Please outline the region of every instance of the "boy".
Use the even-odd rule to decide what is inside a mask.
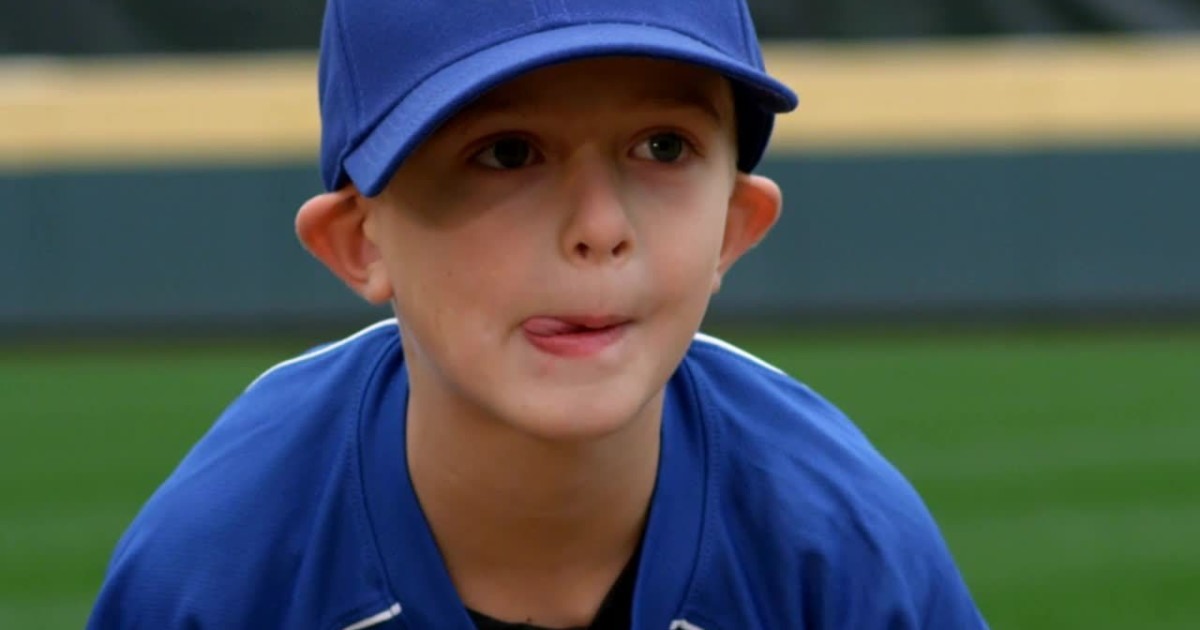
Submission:
[[[330,0],[321,52],[322,166],[327,190],[299,209],[296,231],[307,248],[365,300],[392,304],[397,318],[274,367],[250,385],[145,507],[117,547],[90,628],[488,629],[503,628],[622,628],[677,630],[984,628],[932,520],[914,492],[837,410],[779,371],[719,341],[695,334],[709,301],[730,266],[765,235],[780,213],[781,193],[771,181],[749,174],[764,150],[774,114],[794,108],[795,95],[764,73],[753,28],[742,0],[488,0]]]

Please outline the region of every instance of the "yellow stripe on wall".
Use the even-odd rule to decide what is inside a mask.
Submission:
[[[1044,39],[932,44],[924,43],[828,47],[793,45],[772,45],[768,51],[768,67],[801,93],[801,109],[779,120],[775,149],[872,149],[981,146],[1026,146],[1126,142],[1200,142],[1200,38],[1187,39],[1091,40]]]
[[[311,159],[315,163],[319,135],[315,62],[311,55],[108,61],[26,61],[0,66],[0,166],[19,169],[86,164],[201,163]]]
[[[1200,38],[1183,39],[1089,39],[979,40],[948,43],[828,44],[770,44],[765,48],[770,71],[800,92],[802,103],[797,113],[780,118],[773,146],[776,151],[820,150],[883,151],[937,148],[1143,142],[1200,142]],[[319,139],[315,59],[311,54],[186,58],[81,60],[12,60],[0,63],[0,169],[27,170],[111,164],[170,164],[315,161]]]

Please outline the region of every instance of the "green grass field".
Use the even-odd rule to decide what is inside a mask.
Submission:
[[[811,332],[727,336],[805,381],[843,408],[919,488],[939,522],[979,603],[994,628],[1183,629],[1200,625],[1200,416],[1193,400],[1200,391],[1200,331],[1150,332],[920,334]],[[310,344],[241,347],[225,344],[158,349],[0,350],[0,629],[80,628],[84,622],[114,542],[146,498],[232,397],[261,370]]]

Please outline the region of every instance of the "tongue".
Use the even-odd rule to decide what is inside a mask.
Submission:
[[[527,320],[522,327],[530,334],[540,336],[553,336],[581,331],[582,327],[556,318],[548,317],[534,317]]]

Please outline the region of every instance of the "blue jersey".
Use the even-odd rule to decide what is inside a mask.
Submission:
[[[473,630],[473,625],[451,582],[408,477],[404,430],[408,377],[394,319],[270,369],[233,403],[142,510],[118,544],[88,628],[356,630]],[[665,389],[660,467],[643,541],[633,606],[633,630],[975,629],[986,628],[925,506],[911,487],[838,410],[784,373],[718,340],[699,334]]]

